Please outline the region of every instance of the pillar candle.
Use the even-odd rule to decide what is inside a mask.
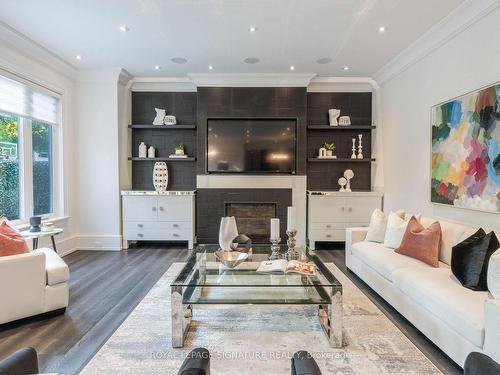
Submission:
[[[272,240],[280,238],[280,220],[277,218],[273,218],[270,220],[271,224],[271,235],[270,237]]]
[[[287,231],[295,231],[296,229],[296,208],[294,207],[288,207],[287,216]]]

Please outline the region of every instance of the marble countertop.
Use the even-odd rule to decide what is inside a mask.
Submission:
[[[362,191],[344,192],[340,192],[335,190],[315,191],[308,190],[306,194],[313,196],[379,196],[383,196],[383,192],[377,191]]]
[[[183,195],[181,196],[191,195],[195,195],[196,191],[195,190],[189,191],[166,191],[162,192],[152,191],[127,190],[124,190],[120,192],[122,196],[127,195],[153,195],[172,196],[176,196]]]

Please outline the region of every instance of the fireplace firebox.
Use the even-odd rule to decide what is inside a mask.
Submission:
[[[259,202],[225,202],[225,215],[235,217],[239,232],[245,234],[255,243],[265,243],[269,242],[270,234],[270,219],[276,217],[277,213],[277,203]]]

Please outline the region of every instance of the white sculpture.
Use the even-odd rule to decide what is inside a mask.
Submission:
[[[354,172],[350,169],[346,169],[344,173],[344,177],[346,178],[347,182],[345,190],[347,192],[352,192],[350,185],[350,181],[354,176]]]
[[[338,183],[340,186],[339,192],[345,192],[346,190],[345,191],[345,186],[347,183],[347,182],[346,178],[342,177],[340,179],[339,177]]]
[[[323,147],[319,149],[318,158],[325,158],[327,154],[327,152],[326,148]]]
[[[157,192],[163,192],[167,190],[168,184],[168,177],[169,179],[167,166],[165,162],[156,162],[154,166],[153,175],[153,184]]]
[[[358,152],[357,159],[363,159],[363,155],[362,150],[363,146],[362,145],[362,134],[358,134],[359,141],[358,148]]]
[[[156,116],[153,121],[153,125],[163,125],[164,123],[164,119],[166,115],[166,110],[164,109],[155,108],[156,114]]]
[[[339,125],[343,126],[347,126],[351,125],[350,117],[348,116],[341,116],[339,120]]]
[[[352,152],[351,159],[357,159],[356,151],[356,147],[355,142],[356,144],[356,138],[352,138]]]
[[[330,126],[338,126],[338,120],[337,120],[340,114],[340,109],[330,109],[328,110],[329,118],[329,122]]]
[[[140,158],[146,158],[147,156],[147,147],[144,142],[141,142],[139,146],[139,150],[138,155]]]
[[[230,245],[231,245],[233,239],[238,235],[238,231],[234,215],[230,217],[223,217],[221,218],[219,234],[219,243],[221,250],[230,251],[231,249]]]
[[[155,158],[155,148],[152,146],[150,146],[148,150],[148,158]]]

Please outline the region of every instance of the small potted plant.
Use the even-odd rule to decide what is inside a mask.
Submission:
[[[180,145],[175,146],[175,155],[184,155],[184,152],[185,148],[183,144],[178,144]]]
[[[325,142],[323,147],[326,149],[326,156],[331,158],[335,157],[333,156],[333,152],[335,149],[335,145],[332,141],[332,143],[327,143]]]

